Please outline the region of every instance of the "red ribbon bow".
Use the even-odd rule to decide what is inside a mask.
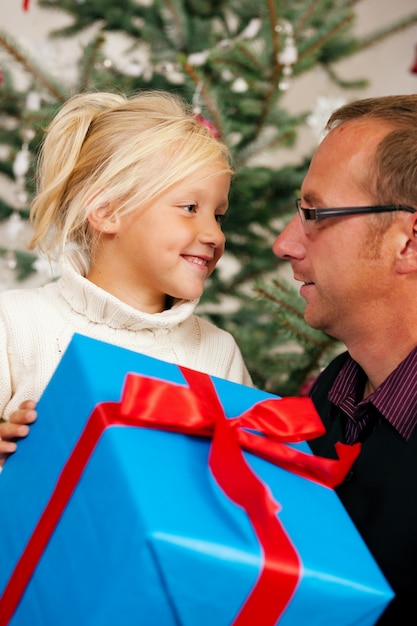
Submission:
[[[298,584],[300,573],[300,557],[276,515],[279,507],[264,484],[250,468],[242,452],[243,448],[300,475],[328,486],[333,486],[341,481],[359,452],[359,446],[345,446],[338,444],[339,461],[325,459],[304,453],[281,443],[312,438],[324,433],[323,425],[309,398],[273,398],[261,401],[237,417],[227,419],[210,376],[180,366],[188,387],[133,374],[127,376],[121,403],[101,403],[95,408],[63,469],[49,501],[0,599],[0,626],[6,626],[11,618],[78,481],[104,430],[113,425],[154,428],[212,438],[209,460],[209,466],[218,484],[228,497],[246,511],[261,545],[263,554],[263,564],[257,582],[242,606],[233,626],[251,626],[255,623],[261,623],[265,626],[274,625],[290,601]]]

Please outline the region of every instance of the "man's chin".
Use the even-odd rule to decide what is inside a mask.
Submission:
[[[304,319],[307,324],[313,329],[325,332],[325,326],[323,318],[316,313],[307,305],[304,312]]]
[[[325,320],[323,316],[314,315],[311,311],[306,310],[304,314],[304,319],[307,324],[313,329],[321,332],[332,338],[337,340],[342,341],[332,330],[332,328],[328,320]],[[334,330],[334,324],[333,327]]]

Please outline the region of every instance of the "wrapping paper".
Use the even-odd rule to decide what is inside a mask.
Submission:
[[[349,446],[340,446],[338,463],[312,456],[303,440],[322,433],[322,424],[307,398],[282,398],[76,335],[38,405],[39,418],[29,437],[19,445],[19,452],[9,459],[0,477],[0,502],[8,504],[2,513],[2,532],[0,538],[0,626],[52,626],[79,623],[93,625],[243,625],[374,624],[393,594],[331,487],[342,479],[359,450]]]

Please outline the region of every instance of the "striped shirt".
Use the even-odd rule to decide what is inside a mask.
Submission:
[[[382,419],[386,419],[407,442],[417,424],[417,346],[412,351],[371,395],[363,400],[363,393],[367,377],[362,368],[349,356],[335,380],[329,394],[329,400],[345,413],[348,417],[345,431],[346,443],[353,443],[366,437],[369,430],[373,430]]]

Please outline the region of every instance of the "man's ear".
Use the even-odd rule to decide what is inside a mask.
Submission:
[[[88,218],[89,224],[97,231],[107,234],[114,234],[118,232],[120,222],[120,218],[112,213],[109,203],[96,208],[88,214]]]
[[[417,213],[412,215],[412,219],[408,224],[408,230],[404,238],[403,244],[397,260],[397,270],[400,274],[404,274],[413,272],[417,272]]]

